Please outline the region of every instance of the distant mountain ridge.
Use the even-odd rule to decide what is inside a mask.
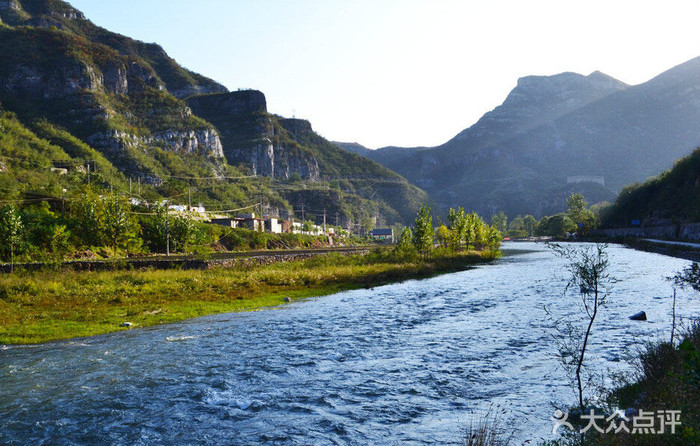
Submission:
[[[623,186],[646,178],[670,167],[673,161],[687,154],[700,143],[700,57],[668,70],[644,84],[629,86],[599,72],[586,76],[573,73],[564,73],[552,76],[531,76],[520,79],[503,104],[441,146],[430,148],[385,148],[363,153],[402,175],[425,190],[443,207],[459,205],[487,214],[503,210],[511,215],[530,213],[543,215],[560,211],[564,203],[559,198],[571,191],[583,192],[590,202],[613,198]],[[594,181],[580,181],[587,176]]]

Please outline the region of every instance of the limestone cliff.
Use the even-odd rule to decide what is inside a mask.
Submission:
[[[244,90],[223,94],[213,94],[189,98],[187,102],[195,114],[203,117],[214,124],[222,134],[224,155],[231,164],[242,164],[250,168],[253,174],[288,179],[296,175],[307,180],[318,181],[321,175],[318,161],[310,152],[293,141],[279,125],[274,117],[267,114],[266,101],[263,93],[255,90]]]

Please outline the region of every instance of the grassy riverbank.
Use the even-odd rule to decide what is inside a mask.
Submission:
[[[343,290],[366,287],[464,269],[472,265],[493,259],[493,252],[445,253],[433,256],[430,261],[420,262],[413,256],[403,256],[388,250],[361,256],[323,255],[304,261],[277,263],[265,266],[250,265],[233,268],[219,267],[204,271],[190,270],[159,270],[88,272],[63,271],[21,272],[0,276],[0,344],[28,344],[75,337],[89,336],[124,330],[120,325],[127,321],[138,327],[169,323],[214,313],[251,310],[283,304],[285,296],[294,299],[328,294]]]

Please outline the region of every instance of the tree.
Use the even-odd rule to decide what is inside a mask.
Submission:
[[[492,226],[487,229],[486,234],[486,244],[490,251],[497,251],[502,243],[503,237],[501,232],[497,228]]]
[[[537,235],[546,236],[562,237],[576,229],[576,226],[570,218],[565,214],[558,214],[550,217],[543,217],[538,224],[535,232]]]
[[[450,225],[449,229],[453,232],[451,243],[452,242],[453,249],[460,249],[462,242],[467,240],[469,235],[469,231],[470,219],[468,214],[466,214],[463,208],[459,207],[457,210],[450,208],[448,212],[448,220],[450,221]]]
[[[427,205],[423,205],[418,212],[414,223],[413,236],[413,243],[416,249],[425,260],[433,246],[434,234],[432,224],[432,217],[430,214],[431,209]]]
[[[491,226],[495,227],[502,233],[506,233],[508,228],[507,224],[508,218],[504,212],[501,211],[491,217]]]
[[[581,193],[576,193],[571,195],[566,201],[567,209],[567,215],[576,226],[579,233],[586,233],[594,227],[595,217],[592,211],[588,208],[588,204]]]
[[[0,206],[0,240],[4,241],[0,246],[0,251],[5,259],[9,250],[11,265],[11,271],[14,271],[14,258],[16,249],[22,239],[24,227],[19,213],[13,205]]]
[[[137,228],[135,220],[130,212],[131,208],[127,198],[116,194],[110,194],[101,198],[101,207],[102,217],[100,221],[102,225],[101,230],[106,242],[115,250],[121,247],[125,247],[130,240],[136,238],[137,234]]]
[[[552,244],[552,249],[568,261],[567,269],[571,273],[566,289],[574,288],[579,293],[583,308],[583,319],[587,321],[584,333],[573,322],[569,321],[564,332],[564,340],[560,347],[560,352],[565,366],[569,371],[573,370],[576,380],[580,409],[584,411],[583,387],[581,375],[587,348],[593,325],[600,309],[606,302],[608,291],[606,287],[611,281],[608,274],[609,261],[605,245],[598,244],[593,247],[577,248],[565,248],[560,245]]]
[[[79,237],[82,244],[89,246],[108,246],[114,249],[125,248],[135,241],[140,244],[138,237],[138,226],[134,217],[131,213],[131,206],[127,198],[115,193],[99,195],[90,188],[85,188],[72,203],[71,209],[73,216],[74,235]]]
[[[534,216],[530,215],[526,215],[523,219],[524,229],[529,237],[533,236],[535,233],[536,228],[538,223]]]
[[[413,233],[410,227],[404,227],[401,233],[398,244],[399,248],[406,249],[412,246]]]
[[[84,188],[76,197],[71,206],[71,210],[76,231],[72,231],[75,235],[79,235],[81,243],[88,246],[102,246],[104,241],[104,235],[101,230],[105,227],[104,212],[101,199],[91,188]]]
[[[448,229],[448,226],[442,225],[437,228],[436,233],[437,240],[441,247],[445,248],[449,248],[455,250],[456,241],[456,236],[455,231]]]
[[[671,278],[675,284],[682,288],[690,287],[696,291],[700,291],[700,264],[697,262],[693,262],[690,266],[684,269]]]

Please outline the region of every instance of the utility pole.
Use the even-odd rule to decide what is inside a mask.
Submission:
[[[188,211],[190,211],[192,210],[191,201],[191,190],[192,189],[188,188]]]
[[[138,179],[138,194],[140,197],[141,193],[141,176],[139,176]]]
[[[87,174],[88,186],[90,186],[90,164],[88,161],[87,168]]]
[[[132,193],[132,177],[129,177],[129,194],[131,197]]]
[[[324,207],[323,222],[323,230],[324,236],[327,235],[326,226],[326,210]]]
[[[302,223],[306,222],[305,221],[305,217],[304,204],[302,201],[301,207],[302,219]]]
[[[170,252],[170,241],[169,220],[169,205],[166,201],[166,256],[169,256]]]

